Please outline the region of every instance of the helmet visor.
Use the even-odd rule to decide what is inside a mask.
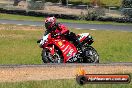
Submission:
[[[51,22],[49,22],[45,23],[46,30],[47,29],[49,29],[51,25]]]

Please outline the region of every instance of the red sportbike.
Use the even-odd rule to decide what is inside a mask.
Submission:
[[[45,36],[42,37],[44,38],[39,41],[41,49],[42,48],[43,48],[42,53],[42,59],[44,63],[99,63],[99,56],[97,52],[97,51],[90,45],[94,42],[92,37],[89,33],[85,33],[79,34],[77,35],[79,39],[83,46],[84,52],[85,54],[82,55],[82,54],[81,50],[80,50],[74,46],[74,44],[67,40],[67,39],[60,35],[61,36],[52,37],[50,33]]]

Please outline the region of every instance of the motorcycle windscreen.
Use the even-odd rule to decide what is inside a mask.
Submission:
[[[43,45],[44,43],[48,38],[50,34],[45,35],[47,36],[43,36],[42,40],[40,41],[40,45]]]

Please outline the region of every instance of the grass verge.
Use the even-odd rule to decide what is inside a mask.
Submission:
[[[74,79],[71,79],[67,80],[69,79],[65,80],[64,79],[62,80],[55,80],[41,81],[34,81],[22,82],[8,83],[0,83],[0,88],[131,88],[132,86],[132,82],[129,84],[88,84],[81,86],[79,84],[78,85]]]
[[[0,19],[14,20],[19,20],[32,21],[44,21],[44,17],[39,17],[27,16],[17,15],[9,14],[5,14],[1,13],[0,15]],[[106,24],[119,25],[132,25],[131,23],[124,23],[110,22],[96,21],[92,21],[78,20],[70,20],[62,19],[58,19],[58,22],[62,22],[75,23],[79,23],[92,24]]]
[[[42,29],[44,28],[40,27],[23,26],[9,25],[0,25],[0,64],[41,64],[41,50],[38,46],[36,42],[38,39],[42,37],[44,31]],[[98,52],[100,56],[100,61],[101,63],[106,62],[132,62],[132,53],[131,55],[132,49],[131,47],[132,43],[132,32],[128,32],[112,31],[91,31],[87,29],[85,30],[79,30],[71,29],[72,32],[79,33],[88,32],[94,37],[94,41],[93,46]],[[21,30],[16,30],[16,29],[20,29]]]
[[[122,0],[116,0],[112,1],[106,0],[100,0],[100,3],[105,5],[106,6],[121,6],[121,4]],[[97,0],[69,0],[69,2],[71,2],[75,4],[79,3],[77,4],[83,3],[88,4],[86,3],[91,3]]]

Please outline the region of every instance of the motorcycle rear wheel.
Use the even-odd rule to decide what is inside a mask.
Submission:
[[[62,63],[63,61],[61,55],[60,56],[59,51],[58,53],[56,49],[55,51],[56,51],[54,55],[52,55],[50,51],[47,49],[43,49],[42,51],[42,55],[41,53],[43,63]]]
[[[85,48],[85,52],[86,56],[83,60],[83,63],[99,63],[99,55],[95,49],[91,46],[89,46]]]

